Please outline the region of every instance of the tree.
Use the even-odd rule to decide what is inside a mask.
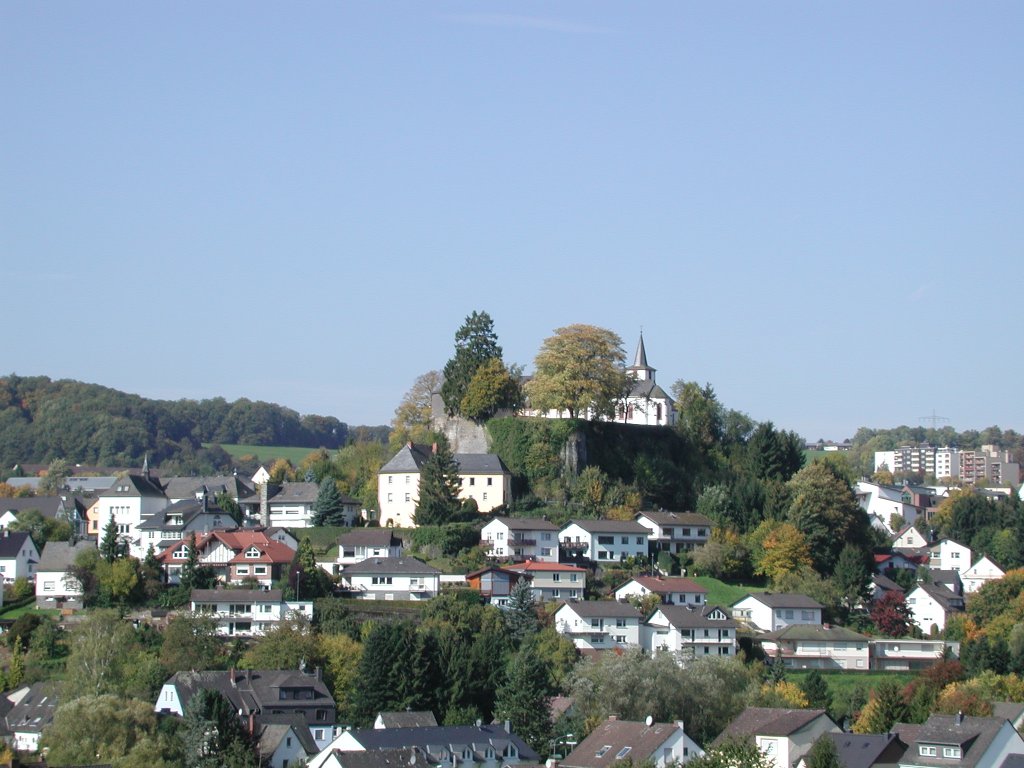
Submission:
[[[53,460],[49,465],[46,475],[40,480],[39,487],[40,493],[47,495],[56,495],[65,487],[67,479],[70,473],[70,466],[67,460],[59,458]]]
[[[720,444],[724,433],[724,409],[719,402],[710,382],[701,387],[695,382],[688,382],[680,380],[675,383],[672,388],[676,401],[675,406],[677,413],[676,430],[686,437],[695,445],[707,452]]]
[[[498,358],[488,360],[479,366],[469,383],[460,405],[460,411],[463,416],[477,422],[483,422],[492,416],[499,410],[504,408],[513,409],[517,407],[521,398],[517,379]]]
[[[343,526],[346,522],[344,512],[344,502],[335,480],[329,475],[324,477],[320,484],[315,506],[315,513],[313,519],[313,526]]]
[[[231,494],[225,490],[215,496],[215,502],[216,506],[230,516],[237,526],[242,524],[242,514],[241,507]]]
[[[903,594],[896,591],[888,591],[872,604],[870,615],[871,619],[881,634],[890,637],[903,637],[908,634],[912,625],[912,616]]]
[[[138,643],[133,628],[115,610],[99,609],[87,614],[85,620],[78,624],[71,633],[69,644],[71,650],[68,658],[61,703],[85,696],[98,696],[108,694],[121,696],[136,693],[148,697],[149,690],[137,690],[148,682],[139,679],[144,667],[148,667],[146,655]]]
[[[838,752],[835,743],[830,734],[827,733],[820,736],[806,756],[805,761],[807,768],[843,768],[843,765],[839,758]]]
[[[534,361],[535,371],[533,378],[526,384],[526,393],[533,409],[543,412],[549,410],[566,411],[570,418],[589,417],[613,417],[618,404],[628,391],[631,380],[624,370],[625,356],[621,338],[612,331],[588,325],[577,324],[556,329],[555,334],[545,340]]]
[[[219,668],[225,660],[222,644],[217,635],[217,621],[212,617],[204,614],[178,613],[171,618],[164,632],[164,638],[160,653],[160,662],[168,675],[180,670],[203,670]]]
[[[212,568],[201,564],[197,544],[195,532],[192,532],[185,547],[187,556],[180,573],[180,586],[185,592],[189,592],[193,589],[201,589],[213,587],[216,581],[216,576]]]
[[[112,514],[104,529],[103,536],[100,543],[100,552],[104,560],[109,563],[112,563],[124,554],[124,549],[119,537],[117,525],[115,518]]]
[[[535,633],[538,628],[538,624],[532,587],[529,580],[521,578],[513,587],[510,593],[508,604],[504,613],[505,622],[509,632],[515,642],[519,643]]]
[[[186,764],[195,768],[256,768],[258,764],[250,739],[232,704],[218,691],[211,689],[199,689],[190,699],[184,714],[183,735]]]
[[[808,701],[808,706],[812,708],[829,710],[831,708],[832,698],[830,690],[828,685],[824,678],[818,670],[812,670],[803,680],[800,684],[800,686]]]
[[[320,646],[320,654],[324,659],[324,676],[335,700],[338,720],[340,722],[350,721],[353,715],[352,702],[360,660],[363,652],[363,645],[345,634],[321,634],[318,638]]]
[[[300,542],[290,568],[289,577],[289,586],[296,599],[310,600],[330,596],[333,592],[333,584],[329,575],[317,563],[311,539],[305,535]]]
[[[523,738],[533,749],[542,754],[546,753],[553,734],[552,724],[547,699],[550,692],[547,686],[548,674],[542,659],[527,644],[508,661],[504,683],[498,688],[495,709],[496,719],[510,721],[513,732]]]
[[[497,336],[493,329],[493,321],[487,313],[474,311],[466,319],[455,335],[455,354],[445,365],[443,371],[444,381],[441,388],[441,396],[450,415],[461,413],[461,405],[471,381],[479,368],[489,360],[501,360],[502,350],[497,341]]]
[[[460,488],[460,480],[458,474],[458,466],[446,442],[442,440],[435,444],[431,454],[421,467],[418,494],[414,519],[417,526],[432,525],[439,525],[456,520],[459,516],[461,502],[458,497]]]
[[[753,740],[737,740],[728,741],[708,749],[704,755],[689,760],[686,764],[687,768],[775,768],[776,762],[773,757],[764,754]]]
[[[417,377],[412,386],[405,394],[396,410],[391,425],[390,444],[394,450],[409,442],[428,442],[432,440],[432,400],[435,393],[439,392],[444,379],[439,371],[432,370]]]
[[[243,656],[240,666],[250,669],[297,669],[303,665],[311,667],[321,664],[320,649],[316,636],[308,619],[300,613],[292,612],[263,635]]]
[[[860,734],[879,733],[887,733],[895,722],[906,722],[909,716],[909,710],[903,698],[900,688],[894,681],[886,680],[879,683],[873,692],[866,705],[852,727],[853,732]]]
[[[847,544],[840,552],[832,578],[833,583],[839,595],[841,604],[847,614],[867,601],[870,596],[871,572],[868,565],[869,553],[855,545]]]
[[[777,523],[762,541],[762,553],[755,566],[756,573],[766,576],[774,581],[786,574],[811,565],[812,561],[808,542],[802,533],[794,525],[787,523]]]
[[[787,484],[792,498],[787,514],[787,520],[797,527],[806,537],[815,569],[822,574],[832,574],[841,549],[849,543],[866,548],[869,541],[868,522],[847,481],[839,476],[831,464],[815,462],[799,471]]]

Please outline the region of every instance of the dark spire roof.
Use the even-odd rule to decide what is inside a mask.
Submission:
[[[649,368],[648,364],[646,354],[642,332],[641,331],[633,365],[634,368]]]

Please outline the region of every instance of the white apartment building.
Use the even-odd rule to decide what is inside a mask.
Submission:
[[[543,518],[526,518],[498,517],[486,524],[481,531],[481,545],[488,556],[499,559],[534,560],[553,563],[558,563],[558,526]]]

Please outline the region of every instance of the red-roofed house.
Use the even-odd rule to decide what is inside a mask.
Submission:
[[[584,600],[587,571],[586,569],[566,564],[536,561],[532,561],[504,566],[506,570],[526,575],[532,578],[533,595],[535,600],[539,602],[558,600]]]
[[[263,587],[268,588],[285,574],[295,554],[295,550],[286,544],[269,536],[267,531],[262,530],[233,530],[215,531],[197,536],[195,542],[201,564],[213,568],[219,580],[229,583],[257,582]],[[189,555],[190,538],[176,543],[158,555],[167,575],[169,583],[179,583],[180,572]]]
[[[631,579],[616,589],[614,595],[616,599],[623,600],[632,597],[643,597],[652,593],[657,594],[660,598],[662,604],[671,605],[703,605],[706,599],[707,589],[688,578],[682,577],[667,577],[639,576]]]

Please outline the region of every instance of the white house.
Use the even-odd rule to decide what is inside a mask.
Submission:
[[[932,714],[921,726],[895,725],[893,731],[909,745],[899,763],[900,768],[930,768],[934,766],[962,765],[972,768],[1001,768],[1001,766],[1021,765],[1022,759],[1008,760],[1012,756],[1024,756],[1024,740],[1009,722],[1003,718]]]
[[[688,604],[684,605],[661,605],[642,626],[642,646],[652,654],[667,651],[691,658],[710,655],[731,656],[737,653],[737,624],[730,616],[727,609],[717,606]]]
[[[929,668],[943,658],[948,650],[952,652],[959,645],[940,640],[930,640],[907,638],[871,638],[869,642],[871,658],[871,669],[878,671],[917,671]]]
[[[1005,575],[1004,571],[987,556],[982,556],[979,560],[966,570],[961,573],[964,591],[969,593],[976,592],[986,583],[1000,579]]]
[[[261,715],[254,718],[257,752],[261,757],[262,761],[261,765],[267,768],[287,768],[304,764],[309,758],[314,756],[321,750],[312,735],[310,727],[303,721],[300,715],[287,716],[283,715]]]
[[[684,764],[693,758],[701,756],[705,753],[685,732],[682,721],[670,723],[628,721],[612,716],[599,725],[559,763],[566,768],[611,768],[628,760],[634,765],[650,765],[656,768]]]
[[[601,650],[640,645],[640,625],[642,618],[640,612],[630,604],[607,600],[567,603],[558,608],[554,616],[556,631],[570,638],[578,650]]]
[[[825,625],[795,624],[778,631],[769,633],[762,637],[762,647],[769,658],[780,658],[785,666],[794,669],[848,670],[870,671],[870,657],[869,638],[846,628]]]
[[[48,681],[35,683],[4,694],[8,702],[4,719],[4,738],[15,751],[34,752],[38,751],[42,732],[52,723],[58,702],[59,690],[59,683]]]
[[[545,602],[559,600],[584,600],[588,570],[564,563],[537,561],[532,560],[508,565],[504,568],[530,577],[534,600],[538,602]]]
[[[807,596],[793,593],[778,593],[765,592],[749,594],[731,606],[733,617],[757,630],[764,632],[776,631],[795,624],[821,625],[822,621],[822,612],[823,606]]]
[[[729,724],[713,743],[717,746],[735,740],[752,741],[764,755],[770,759],[776,768],[791,768],[804,756],[821,736],[827,733],[840,733],[841,729],[830,719],[823,709],[791,709],[748,707]]]
[[[415,528],[415,514],[421,468],[435,450],[437,445],[429,446],[408,442],[378,471],[378,498],[381,525],[388,527]],[[496,454],[480,454],[458,453],[454,455],[460,480],[459,499],[474,499],[480,513],[489,512],[511,501],[511,473]]]
[[[336,560],[336,574],[345,568],[370,558],[390,557],[395,558],[401,557],[403,549],[402,540],[396,537],[391,529],[383,528],[357,528],[338,536],[338,554]]]
[[[75,564],[76,558],[85,550],[96,550],[96,543],[90,539],[83,539],[72,544],[66,541],[50,541],[45,544],[36,572],[35,591],[37,608],[82,608],[82,585],[73,577],[68,574],[68,568]]]
[[[951,570],[959,572],[966,570],[970,567],[972,559],[972,553],[970,548],[951,539],[946,538],[930,547],[930,556],[929,567],[934,570]]]
[[[29,533],[25,532],[13,532],[5,528],[0,533],[0,575],[4,583],[11,584],[18,578],[34,579],[40,555]]]
[[[559,558],[558,543],[559,528],[544,518],[495,517],[481,529],[481,545],[489,556],[500,559],[532,560],[557,563]]]
[[[562,528],[558,535],[561,550],[565,552],[566,556],[587,559],[593,562],[617,562],[630,557],[638,558],[647,556],[649,529],[635,521],[601,520],[572,521]]]
[[[293,614],[300,614],[312,621],[313,601],[285,601],[281,590],[218,589],[214,590],[191,590],[191,612],[213,617],[217,622],[217,631],[219,635],[251,637],[263,635]]]
[[[149,542],[143,541],[139,526],[144,521],[166,508],[170,503],[160,483],[149,475],[148,470],[142,474],[131,473],[116,479],[112,486],[98,495],[97,501],[93,508],[95,516],[90,522],[90,531],[94,526],[97,536],[97,544],[101,543],[108,521],[114,520],[120,539],[129,545],[129,554],[140,559],[145,557]]]
[[[706,516],[690,512],[652,511],[639,511],[634,520],[650,530],[648,542],[652,552],[665,551],[678,554],[692,550],[708,542],[713,524]]]
[[[425,600],[436,596],[440,589],[440,570],[412,557],[385,557],[381,558],[370,558],[346,567],[341,574],[345,588],[357,598],[373,600]]]
[[[637,576],[616,588],[613,594],[617,600],[625,600],[631,597],[637,597],[641,598],[652,593],[658,595],[662,604],[671,605],[704,605],[708,589],[687,578],[683,577]]]
[[[911,614],[913,623],[926,635],[934,631],[941,632],[950,616],[963,611],[965,606],[963,597],[941,585],[920,583],[906,595],[907,606]]]
[[[930,542],[915,525],[906,525],[896,533],[892,545],[892,549],[908,549],[917,550],[925,548],[929,546]]]

